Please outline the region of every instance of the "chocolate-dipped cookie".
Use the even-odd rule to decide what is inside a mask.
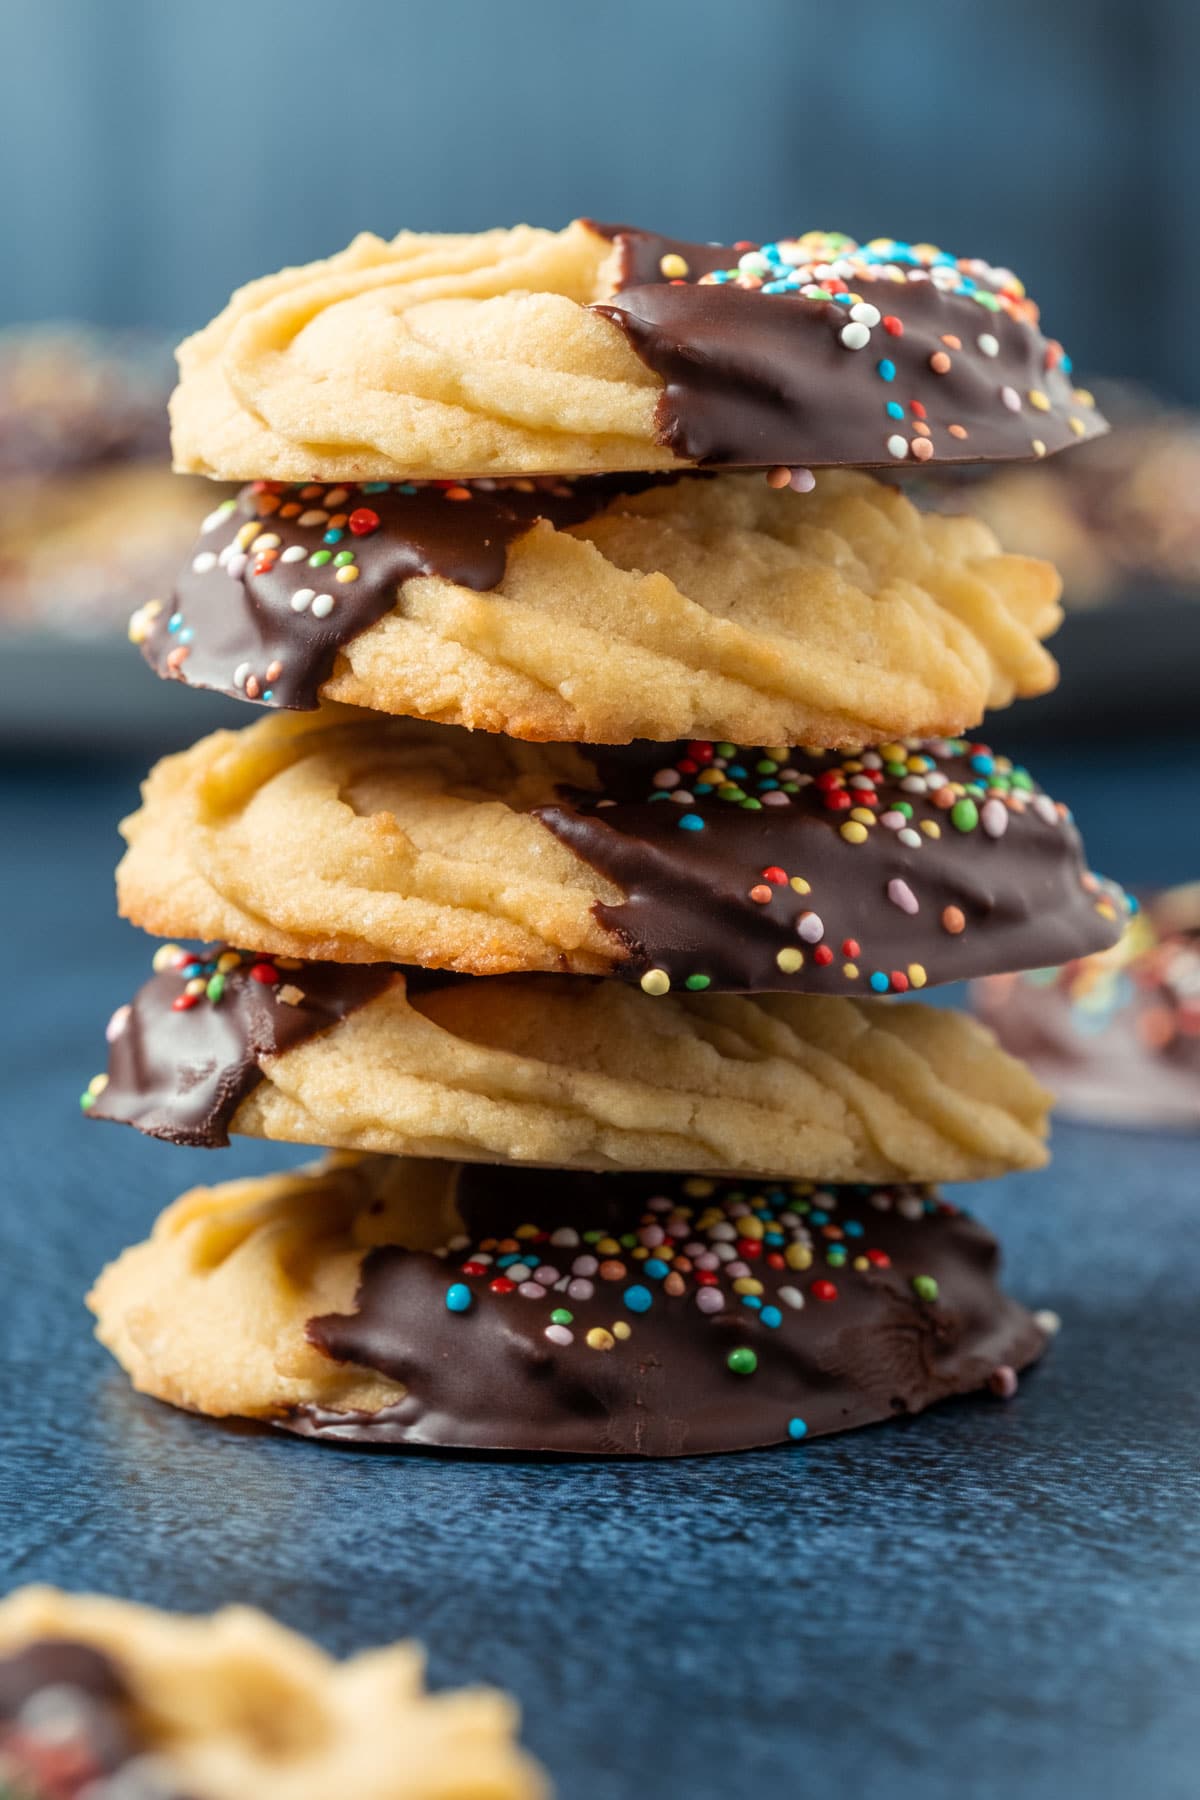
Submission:
[[[210,511],[169,602],[150,601],[133,616],[130,633],[157,674],[278,708],[311,708],[323,697],[544,741],[617,741],[706,737],[832,744],[960,729],[978,722],[984,709],[1053,687],[1058,669],[1040,641],[1058,626],[1058,576],[1048,564],[1001,553],[996,540],[973,520],[922,514],[894,487],[850,471],[824,473],[811,492],[775,491],[760,476],[601,478],[578,482],[343,484],[256,482]]]
[[[171,404],[176,467],[222,477],[344,481],[744,466],[903,466],[1040,457],[1106,429],[1090,394],[1074,385],[1067,353],[1039,330],[1038,310],[1012,271],[887,237],[861,245],[842,233],[818,231],[766,243],[692,244],[634,228],[575,222],[560,234],[523,226],[462,237],[402,233],[390,243],[363,233],[340,255],[252,282],[180,350],[181,383]]]
[[[420,1649],[404,1642],[337,1662],[314,1644],[248,1607],[230,1607],[206,1617],[178,1616],[114,1599],[29,1586],[0,1601],[0,1786],[7,1800],[333,1800],[446,1800],[449,1795],[497,1800],[544,1800],[547,1791],[539,1769],[516,1745],[516,1710],[504,1695],[484,1689],[432,1696],[425,1690]]]
[[[970,1179],[1043,1163],[1047,1095],[968,1018],[927,1008],[798,996],[752,999],[681,995],[655,1003],[618,985],[564,976],[466,980],[374,965],[301,964],[215,947],[196,953],[164,945],[153,978],[110,1021],[108,1070],[82,1096],[88,1116],[128,1123],[169,1142],[224,1145],[230,1132],[351,1149],[587,1168],[674,1168],[781,1173],[800,1165],[829,1180]]]
[[[353,961],[391,960],[476,974],[563,970],[614,975],[656,996],[672,990],[893,995],[975,975],[1055,963],[1114,944],[1127,918],[1121,891],[1091,873],[1068,808],[1044,794],[1028,771],[979,741],[906,739],[851,754],[694,741],[615,748],[528,745],[425,723],[331,709],[310,719],[273,716],[238,734],[218,734],[159,764],[146,785],[142,810],[122,825],[130,847],[117,875],[120,910],[140,926],[166,935],[223,937],[277,953]]]
[[[1011,1052],[1023,1058],[1054,1092],[1059,1111],[1097,1123],[1155,1129],[1165,1126],[1200,1130],[1200,884],[1191,884],[1154,896],[1138,914],[1124,937],[1111,951],[1018,976],[993,977],[973,985],[973,1005]]]
[[[1004,1393],[1045,1347],[1045,1330],[996,1286],[996,1242],[962,1211],[925,1187],[827,1188],[810,1182],[722,1181],[675,1175],[597,1175],[340,1158],[320,1169],[192,1192],[166,1211],[149,1239],[103,1273],[90,1300],[101,1336],[141,1390],[206,1413],[250,1415],[324,1441],[598,1455],[676,1456],[794,1442],[912,1412],[991,1383]]]

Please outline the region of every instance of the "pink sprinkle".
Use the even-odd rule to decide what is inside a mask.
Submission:
[[[725,1302],[720,1292],[715,1287],[705,1286],[698,1289],[695,1298],[697,1307],[705,1314],[714,1314],[724,1309]]]
[[[1007,1400],[1014,1396],[1018,1387],[1018,1378],[1014,1369],[1008,1365],[1000,1365],[993,1371],[988,1380],[988,1386],[991,1393],[998,1398]]]
[[[553,1324],[545,1328],[544,1335],[551,1342],[562,1347],[568,1347],[574,1340],[574,1335],[567,1327],[557,1324]]]
[[[803,941],[816,944],[824,937],[824,925],[819,915],[811,911],[804,911],[797,921],[796,929],[798,934]]]
[[[911,889],[903,879],[894,878],[888,882],[887,895],[889,901],[907,914],[914,915],[919,912],[919,904]]]
[[[985,833],[994,839],[998,839],[1006,833],[1008,826],[1008,810],[1004,803],[996,797],[986,800],[980,814],[980,822]]]

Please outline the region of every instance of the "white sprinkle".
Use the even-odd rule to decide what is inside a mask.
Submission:
[[[1035,1322],[1043,1333],[1049,1336],[1054,1336],[1061,1330],[1062,1322],[1060,1315],[1050,1309],[1045,1309],[1035,1312],[1034,1317]]]
[[[923,840],[919,832],[910,826],[906,826],[898,834],[898,842],[910,848],[921,848]]]
[[[579,1234],[574,1228],[566,1227],[559,1227],[551,1235],[549,1241],[554,1247],[573,1247],[579,1243]]]
[[[550,1265],[541,1265],[534,1271],[534,1280],[544,1288],[552,1287],[560,1277],[560,1273],[558,1269]]]
[[[112,1043],[124,1032],[131,1015],[131,1008],[130,1004],[124,1004],[115,1011],[108,1022],[105,1033],[107,1042]]]
[[[328,617],[331,613],[335,604],[333,596],[325,594],[316,597],[311,604],[311,611],[313,616],[322,619]]]
[[[1020,395],[1010,386],[1003,386],[1000,391],[1000,398],[1005,407],[1014,412],[1019,412],[1021,408]]]
[[[844,326],[840,333],[840,340],[844,347],[850,350],[855,351],[866,347],[870,341],[870,331],[865,324],[854,322]]]
[[[251,668],[249,662],[243,662],[234,670],[233,682],[236,687],[243,688],[251,672]]]
[[[316,591],[309,588],[302,588],[294,593],[291,599],[291,609],[298,613],[305,611],[316,597]]]
[[[307,552],[303,546],[294,545],[284,550],[280,559],[284,563],[293,563],[305,560]]]
[[[907,457],[909,450],[908,442],[904,437],[897,434],[888,438],[886,446],[889,454],[897,460],[902,460]]]
[[[874,327],[880,323],[881,315],[878,309],[872,304],[868,302],[858,302],[849,309],[849,319],[869,328]]]
[[[562,1347],[568,1347],[574,1340],[574,1335],[566,1326],[559,1324],[552,1324],[545,1328],[544,1335],[551,1342]]]
[[[937,791],[946,785],[948,778],[944,773],[935,770],[927,774],[925,778],[926,786],[929,791]]]
[[[1056,826],[1060,823],[1060,818],[1057,808],[1048,795],[1042,794],[1035,797],[1033,803],[1033,808],[1035,812],[1045,823]]]
[[[924,794],[927,790],[927,783],[925,778],[919,775],[909,775],[902,780],[901,785],[902,791],[916,795]]]
[[[598,1259],[589,1253],[585,1253],[576,1258],[572,1265],[572,1274],[579,1276],[590,1277],[596,1273],[598,1268]]]
[[[919,913],[919,904],[909,885],[901,878],[893,878],[887,885],[887,897],[892,904],[910,916]]]
[[[218,558],[216,554],[211,552],[202,552],[194,558],[191,566],[193,571],[199,574],[207,573],[217,566]]]
[[[812,492],[816,485],[816,479],[814,474],[809,468],[797,467],[791,470],[788,484],[791,490],[801,494]]]
[[[875,783],[866,775],[855,775],[851,777],[848,785],[853,789],[875,791]]]
[[[1002,837],[1007,831],[1009,819],[1008,810],[999,798],[990,798],[983,805],[980,815],[980,822],[985,833],[995,839]]]
[[[248,558],[243,551],[231,546],[231,552],[225,565],[227,575],[232,579],[239,580],[248,566]]]
[[[532,1271],[527,1264],[519,1262],[509,1265],[504,1271],[507,1278],[519,1284],[530,1279]]]
[[[883,767],[883,760],[876,751],[867,751],[862,754],[861,760],[865,769],[878,770]]]
[[[594,1285],[591,1280],[577,1277],[569,1281],[566,1292],[568,1297],[577,1301],[583,1301],[591,1299],[594,1294]]]
[[[223,523],[234,509],[237,503],[233,500],[227,500],[222,503],[203,520],[201,527],[201,532],[206,533]]]
[[[257,553],[278,548],[281,543],[280,537],[274,533],[268,532],[257,535],[250,546],[253,552]]]
[[[811,911],[804,911],[799,917],[796,924],[797,933],[803,941],[812,944],[818,943],[824,937],[824,924],[819,915]]]
[[[725,1242],[719,1242],[713,1246],[712,1254],[717,1258],[718,1262],[726,1264],[736,1259],[736,1250],[732,1244]]]
[[[297,520],[298,526],[305,528],[312,527],[326,522],[329,516],[328,512],[321,509],[309,509],[302,513]]]
[[[525,1280],[518,1284],[517,1292],[523,1297],[529,1299],[545,1299],[545,1290],[540,1284],[532,1280]]]
[[[977,346],[981,353],[990,358],[996,357],[999,353],[1000,346],[996,337],[989,333],[982,333],[977,340]]]
[[[709,1286],[705,1286],[698,1289],[695,1298],[695,1302],[699,1310],[708,1314],[714,1314],[723,1310],[725,1303],[724,1298],[716,1288]]]
[[[712,1242],[735,1240],[737,1235],[736,1230],[731,1224],[723,1221],[715,1224],[709,1228],[707,1235]]]
[[[911,1220],[920,1219],[923,1215],[924,1209],[922,1200],[916,1196],[904,1195],[898,1199],[896,1209],[902,1216]]]
[[[787,1285],[777,1289],[777,1298],[793,1310],[802,1310],[804,1305],[803,1293],[793,1285]]]
[[[661,789],[672,789],[678,787],[682,779],[680,774],[677,770],[670,768],[664,768],[657,771],[652,778],[654,786]]]
[[[447,1248],[452,1251],[460,1250],[469,1248],[470,1244],[470,1238],[464,1234],[457,1234],[448,1239]]]
[[[690,790],[679,787],[669,793],[669,799],[673,802],[685,806],[693,804],[694,796]]]

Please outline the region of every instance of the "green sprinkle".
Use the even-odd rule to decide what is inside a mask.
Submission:
[[[685,986],[689,991],[698,992],[706,990],[711,984],[711,977],[701,974],[693,974],[686,978]]]
[[[729,759],[737,754],[737,746],[731,743],[723,742],[714,746],[715,754],[725,759]]]
[[[894,804],[894,810],[900,813],[910,820],[913,816],[913,808],[910,802],[900,801]]]
[[[750,1375],[756,1371],[758,1364],[757,1354],[749,1347],[738,1347],[730,1352],[727,1358],[727,1367],[737,1375]]]
[[[311,555],[308,561],[308,566],[313,567],[322,567],[329,563],[332,559],[332,553],[327,550],[319,550]]]
[[[333,559],[335,566],[345,566],[355,561],[355,553],[350,550],[344,550],[337,553]]]
[[[1028,771],[1021,766],[1012,771],[1011,780],[1014,787],[1027,791],[1032,791],[1034,783]]]
[[[938,1297],[939,1289],[937,1280],[931,1276],[919,1275],[912,1278],[912,1286],[919,1299],[928,1302],[934,1302]]]
[[[553,1324],[566,1326],[571,1324],[575,1320],[572,1312],[564,1308],[557,1308],[552,1311],[551,1320]]]
[[[769,759],[762,759],[755,764],[756,773],[771,775],[778,771],[779,765],[776,761]]]
[[[83,1111],[88,1111],[94,1104],[96,1096],[89,1091],[85,1091],[80,1097],[80,1106]]]
[[[218,972],[211,977],[206,988],[206,995],[209,1001],[215,1005],[219,1003],[223,995],[225,988],[226,979],[223,973]]]
[[[969,798],[960,798],[953,807],[950,816],[952,825],[960,832],[969,833],[977,828],[979,821],[978,809],[974,800]]]
[[[746,810],[763,810],[763,803],[759,800],[752,797],[744,797],[740,803],[741,809]]]
[[[582,1234],[585,1242],[592,1244],[596,1243],[607,1234],[599,1230],[589,1230]]]

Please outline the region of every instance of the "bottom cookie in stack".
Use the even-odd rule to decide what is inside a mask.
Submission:
[[[0,1603],[0,1794],[11,1800],[280,1800],[539,1800],[549,1792],[539,1769],[515,1744],[516,1708],[503,1694],[485,1690],[430,1695],[424,1688],[421,1653],[410,1643],[367,1652],[341,1663],[258,1611],[235,1606],[203,1618],[181,1617],[116,1600],[33,1587],[13,1593]]]
[[[928,1186],[818,1186],[813,1182],[537,1169],[344,1154],[309,1169],[190,1192],[165,1211],[148,1241],[127,1251],[101,1275],[90,1300],[100,1337],[142,1391],[199,1413],[253,1417],[302,1435],[341,1442],[596,1455],[670,1456],[752,1448],[854,1428],[989,1386],[1004,1395],[1047,1345],[1048,1327],[998,1289],[996,1242],[979,1224]]]

